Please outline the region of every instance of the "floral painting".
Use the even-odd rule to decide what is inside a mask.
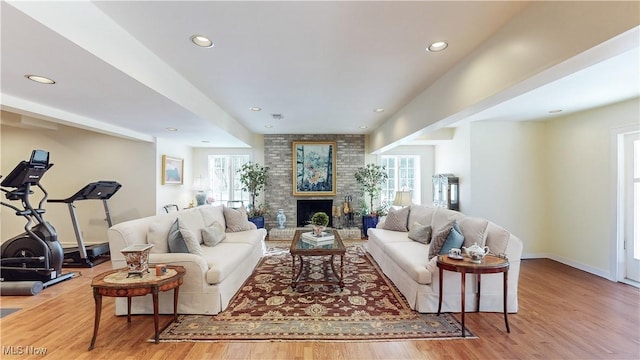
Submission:
[[[293,196],[336,196],[336,142],[326,141],[293,141]]]

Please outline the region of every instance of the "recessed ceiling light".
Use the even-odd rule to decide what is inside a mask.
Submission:
[[[358,128],[362,129],[366,129],[369,127],[365,125],[363,125]]]
[[[255,107],[252,107],[248,108],[252,111],[253,111],[257,112],[262,110],[261,107],[253,106]]]
[[[273,128],[273,125],[269,124],[267,124],[263,127],[268,128]]]
[[[55,81],[51,79],[41,76],[35,75],[31,75],[27,74],[29,75],[25,75],[26,78],[35,82],[36,82],[44,84],[55,84]]]
[[[377,108],[373,110],[375,111],[373,112],[379,113],[384,112],[384,109],[382,108]]]
[[[208,140],[203,140],[200,142],[205,143],[210,143],[210,141]]]
[[[213,47],[214,45],[211,40],[204,36],[200,35],[192,35],[190,38],[192,42],[196,45],[200,47],[209,48]]]
[[[173,127],[167,127],[166,130],[172,132],[178,131],[178,129]]]
[[[551,114],[558,113],[562,112],[562,110],[561,109],[557,109],[555,110],[551,110],[547,112]]]
[[[437,41],[439,42],[435,42],[428,46],[426,50],[430,52],[436,52],[441,51],[447,48],[449,44],[443,41]]]

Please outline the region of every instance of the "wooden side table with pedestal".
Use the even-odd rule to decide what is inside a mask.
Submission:
[[[461,311],[462,337],[465,337],[465,295],[466,273],[477,274],[477,286],[476,309],[480,311],[481,283],[481,274],[503,273],[503,295],[504,317],[507,332],[510,332],[507,316],[508,275],[509,263],[507,259],[501,257],[490,255],[486,255],[481,263],[472,263],[467,255],[462,259],[455,259],[451,258],[447,255],[438,255],[437,262],[437,266],[439,269],[439,293],[438,316],[441,311],[443,292],[443,270],[446,270],[461,273]]]
[[[94,331],[89,350],[94,348],[100,321],[102,302],[102,296],[119,297],[127,297],[128,302],[127,321],[131,322],[131,298],[135,296],[143,296],[152,293],[154,312],[155,344],[159,342],[158,292],[162,291],[166,291],[174,289],[174,315],[172,321],[177,321],[177,312],[179,288],[183,282],[183,278],[186,272],[185,268],[181,266],[166,266],[166,272],[161,275],[156,275],[155,269],[149,272],[145,272],[139,276],[130,276],[128,268],[114,269],[98,275],[92,280],[92,285],[95,304],[95,314]]]

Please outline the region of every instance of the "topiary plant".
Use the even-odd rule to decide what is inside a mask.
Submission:
[[[311,218],[311,224],[317,226],[321,226],[325,227],[328,225],[329,221],[329,216],[324,212],[316,212]]]

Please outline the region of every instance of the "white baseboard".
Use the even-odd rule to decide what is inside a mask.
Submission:
[[[561,263],[583,271],[602,277],[608,280],[617,281],[614,279],[612,279],[610,271],[605,271],[576,261],[552,254],[546,253],[523,253],[521,259],[530,259],[547,258]]]

